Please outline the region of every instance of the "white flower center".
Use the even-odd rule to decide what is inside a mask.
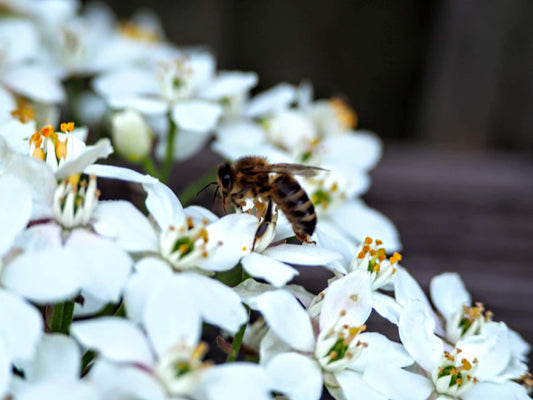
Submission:
[[[396,271],[396,265],[398,261],[402,259],[401,254],[396,252],[389,258],[386,257],[386,251],[384,247],[381,247],[382,241],[378,239],[374,240],[368,236],[363,243],[359,245],[356,255],[349,265],[348,272],[352,272],[356,269],[362,269],[368,271],[371,276],[373,289],[375,290],[383,286],[391,280]]]
[[[159,85],[160,95],[169,102],[172,102],[188,98],[192,95],[192,79],[193,71],[189,64],[189,61],[187,57],[183,57],[179,59],[171,62],[165,61],[160,61],[157,66],[156,78]]]
[[[100,193],[97,189],[96,182],[96,176],[92,175],[88,178],[84,175],[73,175],[60,183],[55,191],[53,208],[54,216],[57,222],[66,228],[72,228],[76,226],[85,226],[89,224],[93,213],[98,204],[98,200]]]
[[[155,369],[155,374],[160,380],[166,388],[168,393],[173,396],[188,395],[198,385],[201,378],[199,372],[211,366],[212,362],[201,362],[207,352],[208,348],[206,344],[202,342],[193,348],[183,345],[176,346],[167,353],[161,357]]]
[[[365,324],[359,327],[351,326],[344,324],[336,324],[332,328],[324,330],[318,335],[315,353],[315,357],[325,371],[336,372],[343,370],[367,347],[366,343],[357,340],[358,334],[366,329]],[[346,313],[341,312],[340,320]]]
[[[472,307],[465,305],[453,315],[447,323],[446,328],[446,333],[447,337],[452,343],[456,343],[460,339],[479,334],[483,325],[492,319],[492,313],[489,311],[485,311],[484,307],[482,303],[476,303],[476,305]]]
[[[465,358],[458,357],[462,350],[456,348],[452,353],[445,352],[438,367],[432,373],[432,379],[436,389],[437,393],[454,397],[459,397],[469,390],[478,380],[474,376],[478,363],[477,359],[470,361]]]
[[[190,268],[197,267],[200,262],[208,257],[209,253],[207,247],[208,239],[208,234],[203,223],[194,226],[192,219],[188,219],[186,224],[179,227],[171,226],[168,230],[162,232],[160,236],[160,248],[162,256],[177,270],[182,270]]]

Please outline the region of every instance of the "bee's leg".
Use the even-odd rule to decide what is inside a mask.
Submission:
[[[309,239],[309,235],[304,232],[296,231],[295,230],[295,235],[297,239],[304,243],[313,244],[315,244],[316,246],[316,242]]]
[[[256,230],[253,244],[252,249],[253,250],[254,250],[257,242],[265,233],[272,222],[273,216],[273,207],[272,200],[269,198],[265,213],[262,222],[261,222]]]

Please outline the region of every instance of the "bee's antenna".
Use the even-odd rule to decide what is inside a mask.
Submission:
[[[196,193],[196,197],[197,196],[211,185],[216,184],[218,183],[215,181],[213,182],[211,182],[204,186],[200,191]],[[218,191],[218,188],[217,189]]]

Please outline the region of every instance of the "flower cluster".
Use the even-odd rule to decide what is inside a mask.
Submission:
[[[402,265],[400,237],[391,220],[359,199],[371,183],[367,172],[380,160],[381,143],[375,134],[357,129],[357,115],[343,99],[314,100],[310,84],[291,85],[284,83],[251,97],[250,91],[259,80],[254,72],[217,71],[214,56],[204,49],[179,48],[167,40],[156,16],[145,11],[120,24],[104,5],[87,5],[81,12],[76,1],[23,0],[2,2],[0,22],[0,311],[0,399],[53,399],[320,399],[326,389],[335,399],[527,399],[532,380],[526,367],[530,347],[517,333],[472,300],[458,274],[444,273],[431,280],[430,299]],[[231,162],[246,156],[266,157],[271,164],[292,165],[304,173],[291,175],[291,188],[304,197],[308,220],[317,221],[308,240],[300,243],[294,227],[299,214],[284,215],[279,204],[267,204],[247,185],[237,194],[236,211],[220,216],[201,206],[186,206],[187,194],[177,197],[167,183],[174,162],[196,156],[212,138],[211,148]],[[126,199],[103,200],[98,186],[102,179],[126,181],[144,196],[140,204]],[[299,273],[299,268],[326,268],[332,277],[317,295],[291,282]],[[374,311],[398,328],[400,343],[367,329],[367,320]],[[137,166],[136,170],[101,162],[115,152]],[[66,114],[77,123],[59,121]],[[276,172],[262,175],[268,181]]]

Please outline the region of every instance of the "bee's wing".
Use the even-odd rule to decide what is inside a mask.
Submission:
[[[258,169],[254,168],[252,172],[275,173],[280,173],[310,177],[314,176],[318,174],[322,171],[329,171],[323,168],[312,166],[300,164],[288,163],[278,163],[276,164],[271,164],[267,167]]]

